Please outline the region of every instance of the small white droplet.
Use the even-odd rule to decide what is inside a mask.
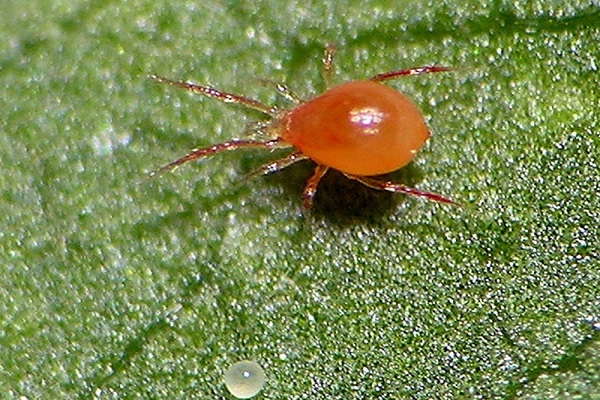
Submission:
[[[224,378],[225,384],[230,393],[237,398],[243,399],[247,399],[252,397],[259,393],[265,382],[265,375],[263,370],[256,362],[245,360],[237,362],[230,367],[225,374]]]

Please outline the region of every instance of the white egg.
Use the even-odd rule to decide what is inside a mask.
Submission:
[[[263,370],[256,362],[245,360],[237,362],[230,367],[225,374],[224,378],[225,384],[230,393],[237,398],[243,399],[247,399],[252,397],[259,393],[265,382],[265,375]]]

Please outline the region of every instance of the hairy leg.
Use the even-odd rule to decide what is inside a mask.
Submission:
[[[172,170],[185,163],[207,156],[218,153],[223,151],[234,150],[245,148],[258,148],[269,149],[290,147],[288,146],[290,145],[280,139],[274,139],[266,141],[248,140],[233,140],[213,145],[199,149],[195,149],[182,157],[162,167],[155,171],[150,173],[150,177],[160,174],[167,171]]]
[[[382,181],[374,179],[368,177],[344,174],[349,178],[360,182],[369,187],[374,189],[388,191],[394,193],[402,193],[407,195],[420,197],[437,202],[459,206],[461,205],[438,194],[422,191],[399,184],[387,181]]]
[[[306,209],[310,209],[312,205],[317,189],[319,182],[324,175],[328,171],[329,167],[322,165],[318,165],[315,169],[313,174],[307,182],[303,192],[302,201],[303,207]]]
[[[262,78],[258,78],[258,82],[260,82],[264,86],[274,87],[277,91],[281,95],[288,100],[296,104],[299,104],[303,102],[301,98],[286,85],[285,84],[268,79]]]
[[[444,72],[450,71],[453,69],[449,67],[439,66],[424,66],[394,71],[379,74],[369,79],[376,82],[379,82],[396,78],[402,76],[413,75],[417,75],[429,73]]]
[[[248,98],[243,96],[225,92],[223,92],[213,88],[182,81],[176,81],[156,75],[150,75],[149,77],[159,83],[164,83],[184,89],[201,95],[219,100],[226,103],[234,103],[242,105],[249,108],[254,109],[263,113],[271,116],[275,115],[276,110],[272,107],[264,104],[256,100]]]
[[[252,177],[260,175],[265,175],[277,172],[287,167],[300,161],[308,159],[308,157],[304,155],[300,152],[294,152],[285,157],[265,164],[261,166],[250,174],[249,177]]]
[[[325,48],[323,60],[323,77],[327,88],[331,87],[331,77],[333,73],[334,66],[333,62],[333,58],[335,53],[335,49],[332,44],[328,43]]]

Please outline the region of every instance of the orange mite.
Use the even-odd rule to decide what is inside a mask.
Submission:
[[[261,112],[271,117],[267,123],[257,125],[256,131],[267,136],[268,140],[234,140],[195,150],[153,172],[151,176],[175,168],[184,163],[227,150],[246,148],[294,148],[293,152],[286,157],[264,165],[256,171],[260,174],[273,173],[299,161],[309,159],[317,164],[312,177],[307,181],[303,194],[303,205],[306,209],[311,207],[319,181],[330,168],[339,171],[349,178],[358,181],[371,188],[420,197],[444,203],[458,204],[440,195],[425,192],[396,183],[374,179],[370,176],[385,174],[399,169],[410,162],[429,137],[429,133],[421,114],[414,104],[404,95],[380,83],[400,76],[449,71],[449,67],[435,66],[424,66],[379,74],[368,80],[354,81],[331,87],[322,94],[308,101],[302,101],[284,85],[277,85],[278,91],[296,104],[293,108],[285,110],[263,104],[253,99],[186,82],[172,80],[154,75],[149,76],[156,81],[175,86],[228,103],[236,103]],[[325,81],[329,82],[333,67],[333,46],[327,46],[323,62]]]

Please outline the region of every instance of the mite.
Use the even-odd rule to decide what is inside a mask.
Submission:
[[[430,136],[421,113],[408,97],[381,83],[402,76],[449,71],[450,67],[438,66],[425,66],[388,72],[376,75],[369,79],[353,81],[333,86],[329,85],[333,69],[334,48],[329,45],[325,50],[323,61],[323,71],[328,90],[309,100],[303,101],[284,85],[276,84],[277,90],[294,104],[291,108],[285,109],[266,105],[253,99],[188,82],[173,80],[151,74],[151,79],[228,103],[235,103],[265,114],[271,118],[256,125],[253,130],[266,139],[233,140],[194,150],[153,172],[151,176],[173,169],[185,163],[224,151],[248,148],[276,149],[287,148],[292,150],[287,156],[261,166],[255,174],[271,174],[302,160],[312,160],[316,165],[314,172],[305,185],[302,198],[302,205],[308,209],[312,206],[319,182],[329,169],[337,170],[347,177],[374,189],[415,196],[443,203],[458,205],[453,201],[437,194],[422,191],[396,183],[380,180],[372,177],[398,170],[410,162]]]

